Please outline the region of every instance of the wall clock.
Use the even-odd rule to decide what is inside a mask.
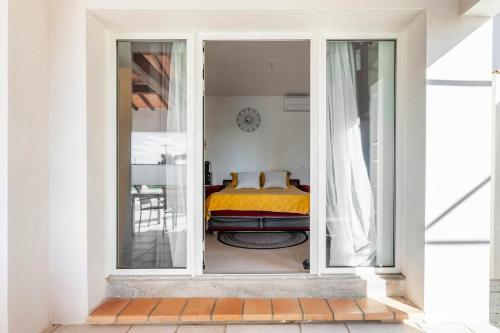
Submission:
[[[261,120],[259,112],[253,108],[249,107],[243,109],[238,113],[236,121],[238,126],[242,131],[247,132],[252,132],[256,130],[261,124]]]

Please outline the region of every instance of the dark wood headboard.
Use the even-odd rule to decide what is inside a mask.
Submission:
[[[291,179],[289,180],[291,185],[298,187],[300,186],[300,180],[298,179]],[[223,180],[223,186],[226,187],[231,184],[231,181],[233,180]]]

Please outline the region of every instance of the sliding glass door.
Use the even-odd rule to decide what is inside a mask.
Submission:
[[[326,97],[327,101],[326,122],[326,265],[330,267],[354,267],[365,266],[390,267],[395,265],[394,254],[394,151],[395,115],[395,41],[371,41],[328,41],[326,59]]]
[[[117,268],[141,269],[162,268],[186,268],[187,239],[186,202],[187,131],[186,126],[186,41],[182,40],[172,41],[117,41],[118,108],[117,112],[118,126],[117,144],[118,148],[117,170],[118,174],[118,243]]]
[[[325,236],[318,240],[311,236],[311,249],[322,247],[325,258],[319,267],[395,267],[394,189],[395,185],[395,65],[396,42],[392,40],[362,40],[358,41],[326,41],[326,78],[326,140],[317,143],[325,158],[325,181],[318,186],[327,202],[316,210],[326,212],[326,223],[320,227]],[[117,192],[117,269],[166,269],[187,267],[187,197],[188,147],[186,90],[187,86],[187,58],[185,40],[164,40],[160,41],[117,41]],[[202,236],[195,234],[193,250],[197,257],[192,261],[201,266]],[[202,122],[190,128],[190,134],[193,138],[202,127]],[[189,212],[202,221],[202,207]],[[311,90],[311,97],[318,93]]]

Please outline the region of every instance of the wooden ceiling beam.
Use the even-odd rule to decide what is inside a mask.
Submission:
[[[158,56],[154,54],[144,54],[144,57],[150,62],[152,66],[165,76],[166,79],[169,80],[169,73],[170,68],[168,66],[168,69],[163,66],[159,59],[159,56]]]
[[[160,95],[158,95],[158,96],[160,100],[163,105],[163,108],[168,109],[168,104],[167,100],[166,100]]]
[[[168,96],[168,88],[169,82],[168,78],[155,68],[146,58],[143,54],[137,53],[133,53],[133,69],[156,93],[164,96]]]
[[[143,94],[143,95],[150,103],[156,109],[154,110],[162,109],[166,109],[167,104],[165,100],[159,95],[155,93],[146,93],[148,94]]]
[[[170,81],[170,65],[171,57],[170,55],[162,54],[158,54],[157,57],[168,78]]]
[[[144,95],[145,94],[138,94],[141,99],[148,108],[152,111],[156,110],[155,109],[155,108],[150,102]]]
[[[155,93],[155,92],[151,87],[146,84],[134,84],[133,82],[132,87],[132,93],[140,93],[138,94],[145,93]]]
[[[140,109],[145,109],[149,108],[147,106],[141,98],[139,94],[133,94],[132,97],[132,101],[137,108]]]

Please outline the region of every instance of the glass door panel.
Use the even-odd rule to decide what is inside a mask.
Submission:
[[[327,41],[327,82],[326,86],[327,106],[326,157],[326,265],[332,267],[353,267],[366,266],[387,267],[394,266],[394,158],[395,104],[395,41]]]
[[[176,268],[186,268],[187,241],[186,228],[186,167],[188,162],[186,156],[187,141],[186,122],[186,41],[182,40],[172,41],[121,41],[117,42],[118,108],[118,133],[117,137],[118,157],[118,222],[117,229],[118,249],[117,268],[129,269]]]

